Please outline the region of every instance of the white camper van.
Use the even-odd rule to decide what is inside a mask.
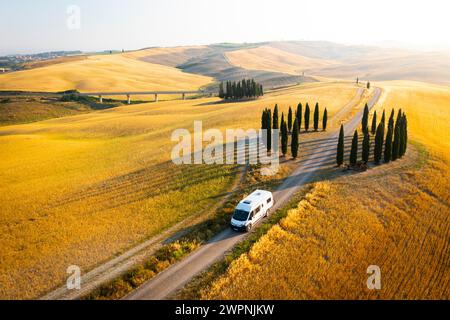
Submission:
[[[269,216],[270,210],[274,205],[274,201],[272,193],[268,191],[257,190],[240,202],[236,208],[231,221],[231,229],[238,231],[250,231],[257,222],[263,218]]]

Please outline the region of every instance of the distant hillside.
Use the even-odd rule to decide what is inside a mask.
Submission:
[[[152,64],[130,57],[125,54],[115,54],[111,55],[95,55],[82,59],[72,60],[56,64],[51,64],[28,70],[9,73],[0,76],[0,90],[14,90],[51,92],[75,89],[81,92],[98,91],[109,91],[182,90],[190,89],[194,90],[211,83],[213,79],[199,75],[188,74],[178,69],[160,64]]]
[[[339,79],[386,80],[412,80],[445,84],[450,84],[450,52],[426,53],[406,50],[357,45],[345,45],[320,41],[283,41],[246,44],[215,44],[207,46],[197,46],[166,48],[149,48],[125,53],[92,55],[59,58],[30,64],[31,70],[0,75],[0,90],[53,91],[76,89],[80,91],[175,90],[206,88],[217,91],[218,82],[248,78],[253,78],[267,88],[277,87],[315,81],[320,76]]]

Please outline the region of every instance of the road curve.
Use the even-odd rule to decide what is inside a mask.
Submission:
[[[194,277],[220,259],[238,243],[246,237],[246,233],[235,233],[231,228],[227,228],[197,250],[181,261],[173,265],[153,278],[123,299],[128,300],[162,300],[167,298],[185,285]],[[339,132],[330,133],[316,149],[314,153],[307,158],[298,169],[293,172],[277,189],[274,193],[276,204],[273,210],[279,209],[288,202],[291,197],[306,183],[310,181],[315,171],[326,164],[331,159],[335,157],[335,152],[334,148],[329,149],[330,143],[336,144]],[[361,121],[363,114],[363,110],[360,110],[356,116],[344,125],[347,133],[353,132],[357,128]],[[377,103],[381,95],[381,89],[375,87],[374,92],[368,104],[370,109]],[[320,159],[314,156],[320,153]],[[358,94],[363,93],[359,89]]]

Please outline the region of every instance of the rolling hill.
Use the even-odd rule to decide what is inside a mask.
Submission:
[[[311,58],[291,53],[266,45],[255,48],[239,50],[235,51],[227,52],[226,56],[231,64],[247,69],[260,70],[264,70],[295,75],[301,75],[303,71],[315,68],[322,68],[337,63],[328,60]]]
[[[104,91],[150,91],[173,90],[195,90],[212,82],[211,78],[199,75],[189,74],[173,67],[141,61],[130,54],[115,54],[111,55],[93,55],[84,59],[49,65],[43,67],[0,75],[0,90],[14,90],[51,92],[75,89],[81,92]]]

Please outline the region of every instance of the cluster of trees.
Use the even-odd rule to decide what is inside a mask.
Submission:
[[[372,120],[370,133],[368,128],[369,116],[369,107],[366,105],[364,112],[362,123],[363,142],[362,145],[362,163],[368,163],[372,144],[370,135],[374,136],[374,163],[379,164],[383,158],[385,164],[401,158],[405,155],[407,150],[408,138],[408,124],[406,114],[399,110],[395,120],[395,110],[393,108],[388,122],[386,136],[385,133],[386,119],[384,110],[381,120],[377,126],[377,114],[375,110]],[[352,140],[349,163],[352,167],[358,163],[359,146],[359,137],[357,129]],[[344,153],[345,143],[344,139],[345,135],[343,126],[341,126],[337,150],[337,163],[340,167],[344,162]]]
[[[289,142],[289,134],[288,123],[285,118],[284,113],[282,113],[281,118],[281,122],[279,116],[279,109],[277,104],[272,113],[272,109],[266,108],[262,113],[262,129],[266,130],[267,134],[267,138],[266,147],[270,152],[272,148],[272,129],[276,129],[280,130],[281,134],[281,150],[284,157],[288,152]],[[297,158],[298,154],[299,144],[299,134],[300,132],[297,119],[295,119],[292,125],[292,116],[290,121],[292,130],[291,147],[291,152],[293,157]]]
[[[311,112],[310,106],[306,102],[304,114],[303,111],[303,107],[302,103],[299,103],[296,110],[294,115],[293,111],[291,107],[289,108],[287,124],[287,129],[290,134],[293,130],[294,122],[297,121],[298,127],[300,132],[303,126],[305,132],[308,132],[310,128]],[[319,103],[316,103],[314,110],[313,117],[313,127],[314,131],[318,131],[320,124],[320,110]],[[326,132],[328,121],[328,113],[325,107],[322,117],[322,130]]]
[[[253,79],[244,79],[241,81],[234,82],[228,81],[224,84],[222,81],[219,86],[219,97],[222,99],[230,99],[234,100],[246,98],[256,98],[264,95],[264,90],[262,85],[258,83]]]
[[[284,113],[281,114],[281,121],[279,115],[279,109],[277,104],[272,113],[271,109],[267,108],[262,112],[261,127],[267,131],[267,141],[266,145],[268,150],[271,151],[272,147],[272,129],[279,129],[281,134],[281,151],[284,157],[287,155],[289,147],[289,135],[291,135],[291,142],[290,147],[293,158],[297,158],[299,150],[299,135],[301,131],[302,123],[306,132],[310,129],[310,122],[311,112],[308,102],[305,106],[305,111],[303,114],[303,106],[300,102],[295,112],[289,106],[289,111],[286,118]],[[320,115],[319,103],[316,103],[313,116],[313,127],[315,131],[319,131]],[[328,113],[325,107],[322,118],[322,130],[326,131],[328,119]]]

